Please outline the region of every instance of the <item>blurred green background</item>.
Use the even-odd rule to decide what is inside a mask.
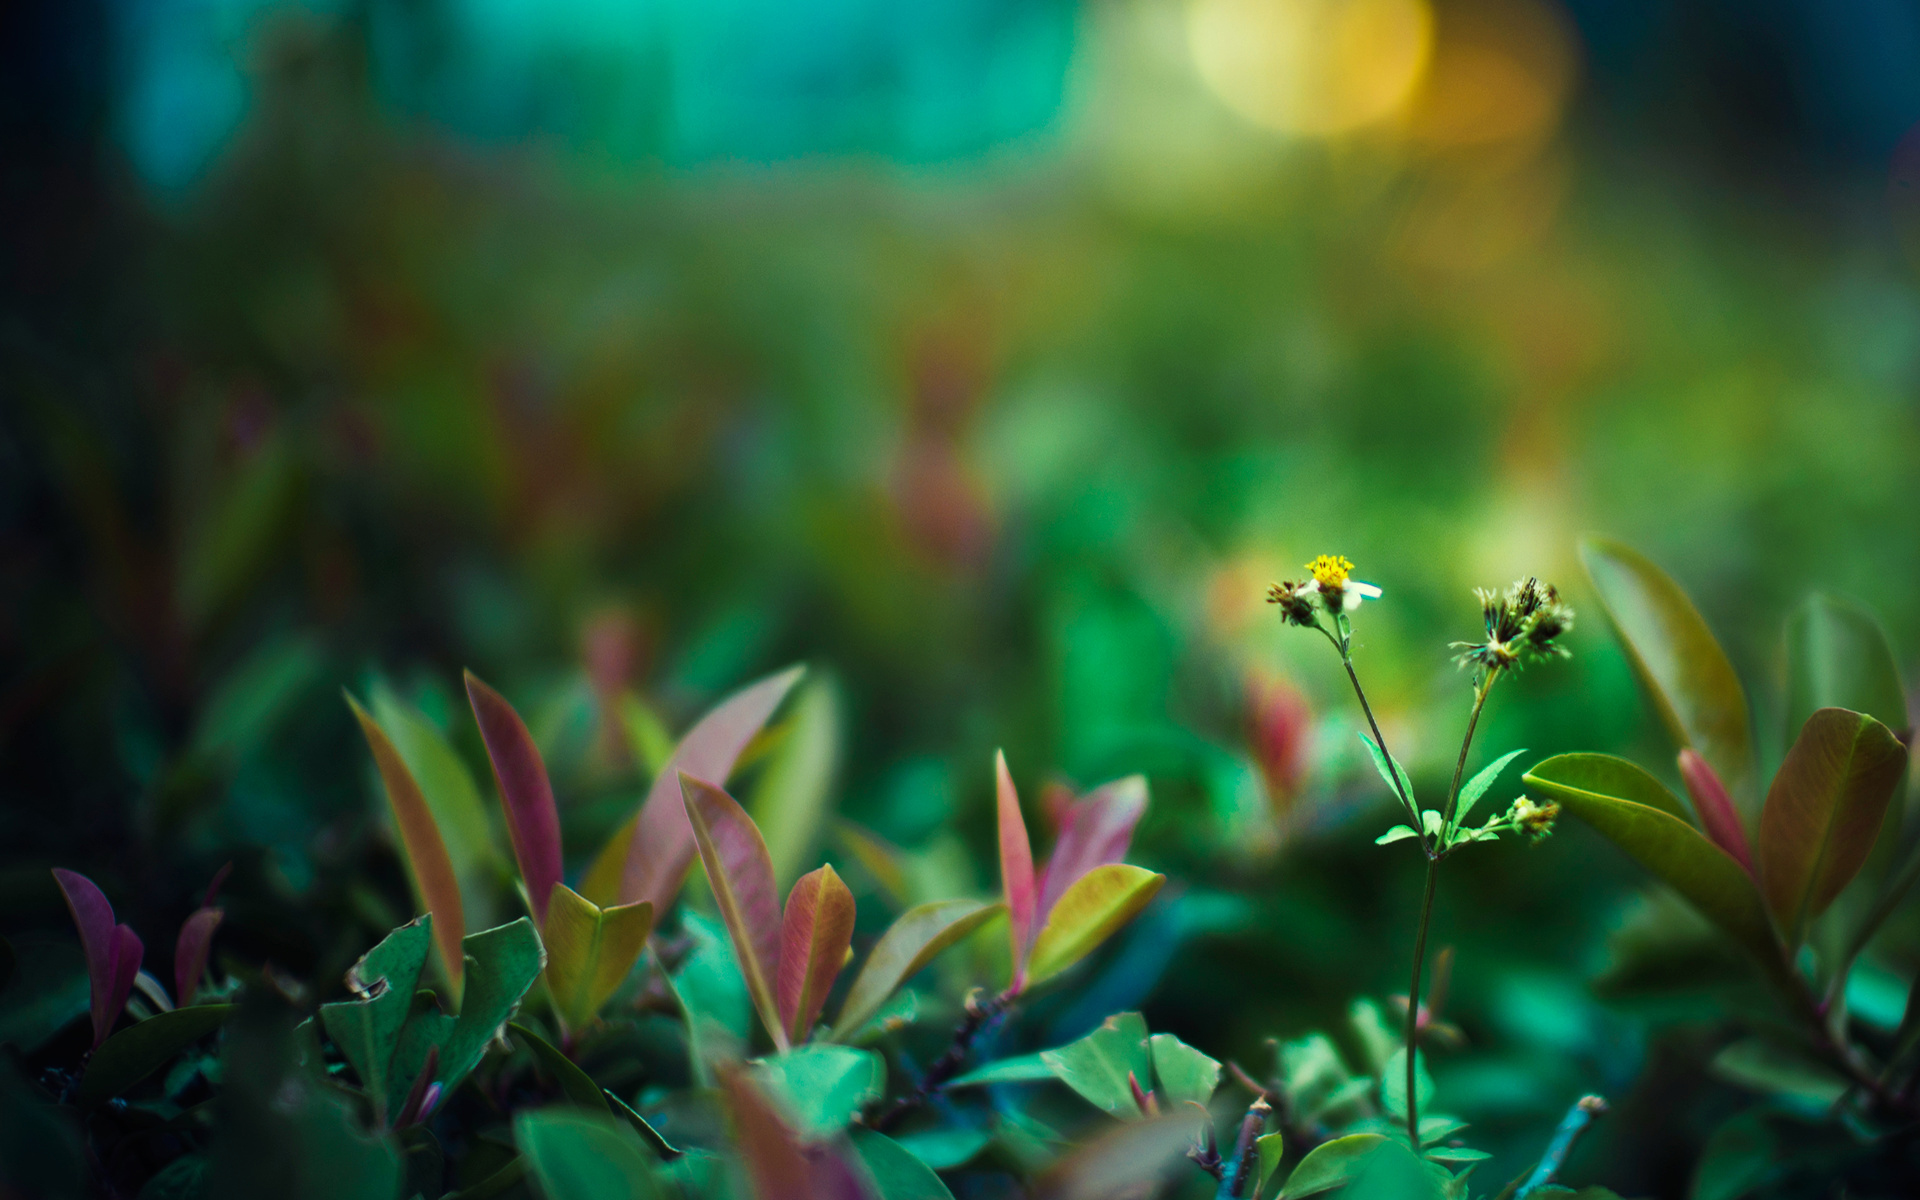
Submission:
[[[840,719],[837,812],[938,863],[959,888],[990,888],[990,754],[1004,746],[1024,790],[1147,771],[1154,801],[1132,856],[1175,882],[1090,977],[1009,1037],[1048,1046],[1126,1005],[1212,1053],[1265,1067],[1267,1047],[1405,987],[1415,860],[1370,844],[1389,819],[1332,653],[1274,619],[1263,590],[1318,552],[1344,553],[1387,594],[1360,614],[1360,662],[1396,752],[1433,788],[1450,767],[1468,696],[1445,645],[1476,630],[1472,588],[1541,573],[1582,610],[1572,659],[1501,689],[1484,726],[1484,752],[1604,749],[1669,760],[1573,556],[1582,533],[1620,536],[1664,564],[1696,597],[1758,697],[1761,741],[1778,753],[1784,618],[1815,587],[1876,608],[1912,678],[1920,637],[1920,138],[1920,13],[1908,4],[1418,0],[816,0],[810,3],[101,0],[26,5],[7,19],[4,313],[0,313],[0,902],[8,936],[65,936],[50,864],[90,871],[137,927],[177,921],[221,862],[238,862],[223,947],[327,988],[408,906],[405,880],[341,689],[390,679],[482,762],[457,686],[469,666],[527,711],[555,769],[571,854],[586,855],[645,785],[603,703],[631,688],[675,731],[726,690],[795,660],[827,677]],[[1437,936],[1459,947],[1452,1011],[1470,1045],[1438,1065],[1443,1098],[1518,1166],[1581,1091],[1606,1091],[1619,1110],[1576,1160],[1621,1192],[1678,1196],[1703,1132],[1736,1101],[1690,1074],[1714,1041],[1683,1003],[1633,1004],[1593,987],[1641,880],[1608,846],[1569,829],[1536,850],[1502,843],[1447,880]]]

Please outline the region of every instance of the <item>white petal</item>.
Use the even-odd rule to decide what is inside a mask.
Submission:
[[[1349,581],[1347,587],[1352,590],[1367,598],[1376,599],[1381,597],[1383,591],[1378,586],[1358,581]]]
[[[1318,593],[1322,590],[1318,579],[1306,581],[1299,590],[1304,593],[1309,592]]]

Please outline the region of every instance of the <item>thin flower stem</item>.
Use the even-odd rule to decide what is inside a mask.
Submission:
[[[1469,722],[1458,757],[1443,812],[1443,832],[1450,832],[1455,816],[1464,769],[1482,710],[1500,673],[1497,668],[1488,671],[1476,689],[1475,699]]]
[[[1408,815],[1411,826],[1419,838],[1423,850],[1431,857],[1435,848],[1430,846],[1419,811],[1401,783],[1394,759],[1387,747],[1359,680],[1346,646],[1335,643],[1341,649],[1342,661],[1372,732],[1375,744],[1386,759],[1394,789]]]

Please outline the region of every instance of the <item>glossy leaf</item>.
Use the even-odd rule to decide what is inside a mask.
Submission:
[[[321,1024],[343,1054],[374,1102],[377,1122],[384,1125],[395,1085],[391,1075],[395,1054],[431,944],[431,915],[397,928],[358,961],[348,975],[349,987],[363,998],[320,1005]],[[403,1088],[413,1079],[410,1072],[398,1087]]]
[[[1061,814],[1056,842],[1039,881],[1037,917],[1042,920],[1070,887],[1094,867],[1123,861],[1134,830],[1149,804],[1147,781],[1143,776],[1134,775],[1107,783],[1066,806]]]
[[[216,1029],[235,1010],[233,1005],[222,1004],[180,1008],[163,1012],[132,1025],[108,1038],[89,1059],[75,1099],[84,1106],[102,1103],[139,1083],[188,1047]]]
[[[1910,717],[1896,659],[1884,629],[1870,611],[1855,603],[1832,595],[1819,594],[1809,598],[1789,623],[1787,639],[1788,654],[1787,731],[1798,731],[1818,708],[1843,708],[1873,717],[1899,736],[1909,728]]]
[[[1283,1162],[1287,1151],[1284,1133],[1277,1132],[1260,1136],[1255,1140],[1256,1170],[1254,1185],[1248,1194],[1256,1200],[1266,1194],[1269,1183]]]
[[[679,781],[680,773],[724,784],[740,755],[805,672],[798,666],[760,680],[730,696],[710,711],[683,737],[667,764],[658,772],[638,813],[615,833],[592,866],[580,890],[597,904],[652,902],[657,914],[664,914],[677,895],[696,855],[695,839],[685,811]]]
[[[1677,743],[1699,751],[1726,783],[1736,799],[1750,802],[1754,773],[1748,703],[1736,673],[1702,617],[1678,584],[1639,553],[1617,542],[1595,539],[1582,543],[1581,558],[1640,678],[1650,691],[1659,714]]]
[[[855,1129],[850,1140],[878,1192],[878,1200],[952,1200],[952,1194],[936,1174],[909,1149],[883,1134],[867,1129]]]
[[[613,1111],[602,1088],[562,1051],[531,1028],[517,1022],[510,1022],[505,1029],[532,1051],[541,1070],[558,1084],[562,1093],[571,1104],[593,1111],[611,1115]]]
[[[1362,1133],[1335,1138],[1316,1147],[1305,1156],[1288,1178],[1280,1194],[1281,1200],[1291,1200],[1320,1193],[1349,1182],[1359,1175],[1369,1156],[1388,1140],[1380,1134]]]
[[[350,694],[346,699],[360,726],[381,776],[395,828],[400,836],[411,879],[420,903],[432,916],[436,943],[449,981],[457,998],[461,986],[462,968],[461,942],[465,934],[465,919],[460,885],[434,816],[413,775],[382,727],[370,716]]]
[[[548,1200],[652,1200],[667,1193],[655,1180],[652,1156],[632,1130],[609,1116],[564,1108],[551,1108],[521,1113],[514,1119],[514,1139],[541,1194]]]
[[[1030,843],[1018,795],[1010,776],[1003,752],[995,752],[997,841],[1004,901],[1008,910],[1012,974],[1011,991],[1018,993],[1025,986],[1029,949],[1037,916],[1037,892]]]
[[[1173,1103],[1192,1102],[1206,1107],[1217,1087],[1222,1069],[1220,1062],[1187,1044],[1171,1033],[1153,1034],[1149,1040],[1154,1074],[1161,1088]]]
[[[547,903],[554,885],[562,879],[562,852],[558,816],[548,775],[540,754],[520,716],[503,697],[468,671],[465,676],[467,693],[483,738],[501,796],[516,860],[536,926],[544,928]]]
[[[1524,748],[1508,752],[1477,773],[1460,789],[1455,811],[1455,825],[1464,823],[1467,815],[1497,780],[1499,776],[1514,759],[1525,753]]]
[[[828,810],[842,735],[839,703],[832,685],[824,678],[812,680],[797,693],[780,742],[761,771],[746,805],[767,841],[777,884],[784,886],[796,878],[818,841],[820,826]]]
[[[681,782],[686,812],[717,904],[734,945],[736,956],[755,1007],[777,1046],[784,1051],[789,1041],[774,992],[774,976],[780,955],[780,911],[770,860],[760,834],[745,811],[724,790],[682,773]]]
[[[1758,890],[1743,866],[1676,814],[1680,802],[1637,767],[1605,755],[1575,754],[1548,758],[1522,777],[1528,786],[1562,804],[1568,813],[1588,823],[1685,897],[1694,907],[1754,954],[1768,970],[1778,971],[1780,960],[1778,945]],[[1618,789],[1629,794],[1623,797],[1606,789]]]
[[[439,1079],[449,1090],[456,1085],[476,1066],[501,1028],[508,1022],[543,969],[545,954],[530,920],[521,918],[501,926],[468,935],[462,944],[466,963],[466,984],[458,1017],[441,1048]]]
[[[1678,768],[1702,828],[1711,841],[1727,852],[1751,872],[1754,867],[1753,856],[1743,821],[1724,784],[1704,758],[1690,748],[1683,748],[1678,754]]]
[[[792,1120],[792,1126],[805,1141],[819,1141],[841,1131],[863,1107],[880,1096],[885,1080],[884,1064],[876,1052],[826,1043],[799,1046],[787,1053],[769,1057],[754,1063],[754,1079],[768,1095],[775,1099]]]
[[[86,876],[56,867],[52,872],[63,894],[80,937],[88,968],[94,1048],[98,1048],[107,1038],[126,1003],[139,970],[143,947],[130,928],[115,922],[113,909],[102,891]]]
[[[955,899],[919,905],[900,916],[873,947],[847,993],[831,1035],[834,1040],[845,1040],[865,1025],[902,983],[916,974],[942,952],[1006,909],[1003,904]]]
[[[494,875],[503,859],[491,815],[466,761],[456,752],[440,729],[414,706],[402,700],[384,680],[376,680],[369,690],[369,710],[405,764],[430,809],[461,889],[467,924],[485,927],[492,924]]]
[[[623,982],[643,951],[654,923],[652,905],[646,902],[603,910],[562,884],[554,885],[542,939],[547,954],[546,977],[558,1014],[568,1030],[583,1029]]]
[[[1129,1080],[1145,1083],[1151,1080],[1152,1057],[1146,1023],[1140,1013],[1123,1013],[1108,1017],[1099,1028],[1079,1040],[1040,1054],[1055,1076],[1091,1103],[1118,1117],[1137,1118],[1140,1114]]]
[[[780,1017],[794,1042],[805,1042],[849,953],[856,907],[853,896],[830,865],[824,865],[797,881],[788,897],[782,921],[776,987]]]
[[[1871,850],[1889,802],[1905,771],[1907,752],[1884,725],[1870,717],[1844,709],[1819,709],[1809,718],[1773,780],[1762,815],[1757,857],[1762,888],[1777,921],[1797,945],[1807,921],[1823,912],[1857,872]]]
[[[1030,984],[1042,983],[1070,967],[1137,915],[1155,897],[1166,877],[1129,864],[1110,864],[1093,869],[1072,886],[1050,913],[1034,944],[1028,970]]]
[[[213,936],[223,918],[223,909],[204,907],[194,911],[183,923],[177,938],[175,950],[175,1002],[180,1007],[191,1006],[209,961]]]
[[[602,1089],[602,1096],[615,1116],[625,1121],[638,1135],[643,1143],[665,1162],[683,1157],[684,1152],[674,1147],[636,1110],[609,1090]]]

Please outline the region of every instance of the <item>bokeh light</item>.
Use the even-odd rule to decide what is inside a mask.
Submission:
[[[1414,91],[1428,62],[1433,36],[1433,14],[1424,0],[1189,0],[1187,32],[1195,64],[1206,83],[1228,106],[1249,120],[1277,132],[1322,137],[1345,133],[1393,115]]]

